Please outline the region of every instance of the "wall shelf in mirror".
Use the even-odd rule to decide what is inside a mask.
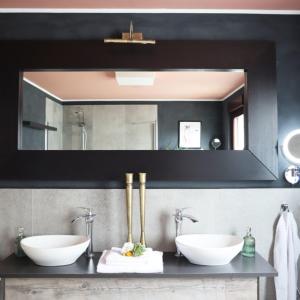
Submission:
[[[23,120],[23,122],[22,122],[24,127],[26,127],[38,130],[42,130],[57,131],[57,128],[52,126],[46,125],[31,121]]]
[[[221,182],[275,180],[277,176],[277,104],[275,79],[276,71],[275,48],[274,43],[261,41],[158,41],[156,45],[106,44],[100,41],[1,41],[0,55],[0,100],[4,109],[4,119],[7,130],[3,132],[4,147],[1,148],[1,157],[0,186],[80,188],[123,188],[123,175],[127,172],[145,172],[149,174],[149,187],[181,187],[187,182],[193,187],[193,183],[215,181]],[[47,73],[116,72],[153,72],[159,75],[168,72],[188,73],[201,70],[206,72],[211,71],[224,71],[243,70],[245,77],[242,100],[235,100],[243,110],[244,121],[244,150],[232,150],[230,137],[224,137],[224,126],[221,132],[209,132],[206,121],[200,115],[208,116],[211,103],[200,109],[191,101],[157,101],[130,99],[117,99],[114,109],[129,109],[139,110],[133,105],[152,105],[156,107],[154,120],[148,130],[151,135],[157,137],[156,152],[146,148],[112,148],[91,148],[89,144],[90,129],[87,125],[88,140],[85,152],[77,136],[75,151],[69,148],[63,151],[53,147],[51,151],[41,151],[34,148],[30,150],[22,150],[22,126],[25,100],[23,76]],[[173,144],[178,142],[178,120],[201,121],[201,147],[205,145],[204,151],[177,149]],[[77,99],[56,104],[62,105],[63,116],[77,106],[85,108],[90,105],[95,113],[97,107],[92,98],[87,102],[83,103]],[[225,116],[227,112],[236,110],[230,104],[219,110],[219,119],[226,119],[230,128],[230,116]],[[173,135],[168,120],[173,120],[176,125],[176,136],[168,142],[160,139],[164,131],[169,138]],[[210,150],[210,141],[217,136],[222,142],[219,150]],[[86,124],[93,120],[89,111],[83,111]],[[112,105],[112,99],[106,99],[102,105]],[[192,118],[182,114],[186,111],[194,112]],[[238,93],[233,93],[232,97],[238,97]],[[81,123],[77,114],[77,125]],[[61,133],[60,126],[54,125]],[[134,134],[131,141],[138,137]],[[82,128],[77,126],[78,133]],[[104,136],[97,134],[103,140]],[[113,139],[118,140],[117,134]],[[174,90],[178,85],[173,85]],[[171,149],[177,151],[165,151]]]

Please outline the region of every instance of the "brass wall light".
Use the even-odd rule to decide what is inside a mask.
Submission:
[[[154,40],[144,40],[143,37],[143,33],[139,32],[134,32],[133,28],[133,24],[131,20],[130,25],[129,32],[123,32],[122,34],[122,38],[118,39],[112,38],[108,38],[104,39],[104,43],[124,43],[143,44],[156,44],[156,41]]]

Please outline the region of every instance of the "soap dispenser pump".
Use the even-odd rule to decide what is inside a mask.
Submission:
[[[255,238],[252,236],[251,231],[251,227],[248,227],[248,230],[246,236],[244,238],[244,243],[242,251],[242,255],[248,257],[254,257],[255,255]]]

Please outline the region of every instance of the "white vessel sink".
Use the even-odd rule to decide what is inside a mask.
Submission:
[[[230,235],[208,234],[192,234],[188,235],[183,235],[176,237],[175,241],[177,246],[179,250],[191,263],[199,265],[223,265],[227,264],[242,250],[243,244],[243,239],[237,236]]]
[[[37,265],[46,266],[59,266],[71,264],[75,262],[79,257],[87,248],[91,240],[87,236],[67,235],[42,235],[40,236],[35,236],[24,238],[21,242],[21,246],[27,256],[33,260]]]

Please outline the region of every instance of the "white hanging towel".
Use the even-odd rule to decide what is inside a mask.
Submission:
[[[298,235],[298,230],[296,222],[292,213],[290,212],[283,212],[280,217],[277,225],[275,237],[274,252],[274,266],[278,272],[278,276],[274,278],[275,282],[276,296],[277,300],[296,300],[297,290],[297,279],[298,275],[297,268],[297,261],[299,256],[300,250],[300,241]]]

